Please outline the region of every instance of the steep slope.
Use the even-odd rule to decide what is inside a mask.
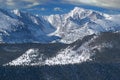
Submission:
[[[28,13],[22,12],[18,10],[17,9],[10,12],[6,11],[7,10],[0,9],[0,42],[3,43],[3,42],[8,43],[26,43],[30,42],[44,43],[57,42],[68,43],[66,44],[72,43],[79,39],[81,39],[87,35],[98,34],[102,32],[115,32],[120,30],[120,22],[119,24],[120,15],[110,15],[95,11],[76,7],[68,13],[62,15],[56,14],[57,15],[43,16],[38,17]]]
[[[56,31],[52,34],[50,35],[56,35],[62,37],[61,42],[67,43],[71,43],[79,39],[85,37],[83,36],[94,34],[94,33],[96,34],[101,32],[118,31],[120,30],[120,26],[119,22],[120,16],[118,15],[110,15],[98,12],[91,10],[81,8],[77,7],[75,7],[72,11],[66,14],[60,15],[51,15],[44,18],[49,21],[51,24],[52,25],[56,28]],[[118,19],[115,19],[116,18]]]
[[[6,43],[19,43],[28,42],[26,43],[31,42],[50,42],[54,40],[55,39],[57,39],[57,37],[48,36],[48,34],[54,31],[55,29],[46,21],[41,17],[42,18],[39,18],[33,15],[23,12],[22,12],[18,10],[14,10],[10,12],[6,11],[7,10],[0,9],[0,16],[1,14],[0,19],[0,39],[1,43],[5,42]]]
[[[19,57],[16,56],[16,58],[9,60],[7,64],[3,64],[6,65],[16,65],[36,66],[51,65],[49,66],[58,65],[78,64],[87,62],[102,63],[119,63],[120,61],[119,57],[120,58],[119,54],[120,50],[120,44],[119,39],[120,41],[120,33],[116,33],[108,32],[107,33],[103,33],[98,35],[92,35],[84,37],[82,40],[79,40],[73,43],[68,45],[66,44],[56,44],[58,43],[42,45],[43,44],[31,44],[27,46],[28,45],[22,44],[21,46],[16,44],[16,46],[19,49],[21,49],[22,46],[24,46],[24,53]],[[4,50],[0,50],[2,51],[5,51],[5,49],[4,47],[10,46],[8,45],[7,45],[3,47],[1,46]],[[17,53],[21,53],[18,51],[14,52]],[[11,45],[11,47],[14,47],[15,45]],[[9,50],[9,47],[8,48]]]

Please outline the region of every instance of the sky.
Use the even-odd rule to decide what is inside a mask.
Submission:
[[[36,14],[38,13],[43,15],[46,14],[50,14],[54,13],[55,14],[64,13],[68,12],[76,6],[86,8],[88,8],[100,11],[109,10],[112,12],[114,10],[119,10],[120,12],[120,0],[0,0],[0,6],[1,8],[12,9],[18,9],[25,10],[32,13],[36,13]]]

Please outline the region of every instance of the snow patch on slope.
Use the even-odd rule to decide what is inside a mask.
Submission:
[[[42,66],[47,65],[51,66],[56,65],[62,65],[75,64],[79,64],[84,62],[91,61],[93,60],[92,56],[94,56],[96,52],[97,51],[101,52],[103,49],[108,48],[113,48],[113,46],[111,42],[103,42],[99,44],[99,43],[94,45],[94,39],[95,40],[100,36],[94,36],[93,38],[88,41],[82,43],[84,44],[80,45],[77,43],[74,44],[76,45],[69,46],[66,48],[58,51],[55,56],[49,57],[45,56],[45,55],[43,52],[41,55],[40,50],[41,49],[31,49],[27,50],[24,54],[11,62],[7,63],[9,64],[4,64],[6,65],[19,66],[17,65],[26,66],[37,66],[35,65]],[[93,44],[91,44],[92,42]]]
[[[38,49],[30,49],[26,51],[25,54],[24,54],[18,58],[9,63],[11,65],[16,65],[14,66],[19,65],[25,65],[23,64],[28,65],[32,62],[30,61],[33,60],[38,56]],[[32,65],[32,64],[31,63],[31,65]]]
[[[18,9],[14,9],[12,12],[16,15],[20,17],[21,17],[20,11]]]
[[[45,63],[47,65],[62,65],[73,64],[77,64],[88,61],[88,60],[92,60],[90,58],[91,56],[89,52],[89,50],[87,50],[87,49],[82,52],[83,53],[78,53],[78,51],[76,51],[72,50],[68,48],[60,52],[59,53],[59,54],[52,58],[46,60]]]
[[[20,65],[27,65],[31,66],[29,65],[33,66],[37,65],[41,66],[46,65],[52,66],[53,65],[61,65],[74,64],[78,64],[84,62],[93,60],[91,58],[92,55],[94,55],[94,53],[91,53],[91,49],[93,49],[88,46],[89,42],[85,42],[87,43],[84,43],[82,46],[78,47],[75,51],[74,48],[76,45],[73,47],[68,47],[65,49],[63,49],[58,52],[57,53],[57,54],[53,56],[48,58],[49,57],[45,57],[45,55],[38,52],[41,52],[37,49],[31,49],[27,50],[25,54],[24,54],[18,58],[7,64],[5,65],[11,65],[15,66]]]

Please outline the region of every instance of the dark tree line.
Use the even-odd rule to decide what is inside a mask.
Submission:
[[[82,64],[77,65],[72,65],[56,66],[40,66],[42,67],[38,66],[19,66],[13,67],[15,66],[1,66],[0,69],[0,80],[120,80],[120,64],[111,64],[113,63],[109,64],[92,63],[84,63]]]

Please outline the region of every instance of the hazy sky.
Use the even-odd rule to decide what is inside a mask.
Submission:
[[[84,4],[89,5],[102,7],[107,8],[115,8],[120,9],[120,0],[0,0],[0,6],[3,7],[19,8],[27,8],[32,7],[38,5],[46,4],[46,5],[51,3],[56,4],[67,4],[65,3],[69,4],[78,5]]]
[[[66,13],[73,9],[76,6],[86,8],[96,10],[101,11],[105,12],[103,11],[109,12],[108,10],[110,10],[110,13],[113,12],[114,14],[117,9],[118,13],[120,13],[120,0],[0,0],[0,6],[1,8],[12,9],[17,9],[17,8],[25,11],[33,13],[42,15],[57,14],[61,14]],[[106,10],[107,8],[107,11]]]
[[[63,2],[68,2],[69,3],[78,5],[82,3],[85,4],[96,6],[108,8],[120,8],[120,0],[63,0]]]

